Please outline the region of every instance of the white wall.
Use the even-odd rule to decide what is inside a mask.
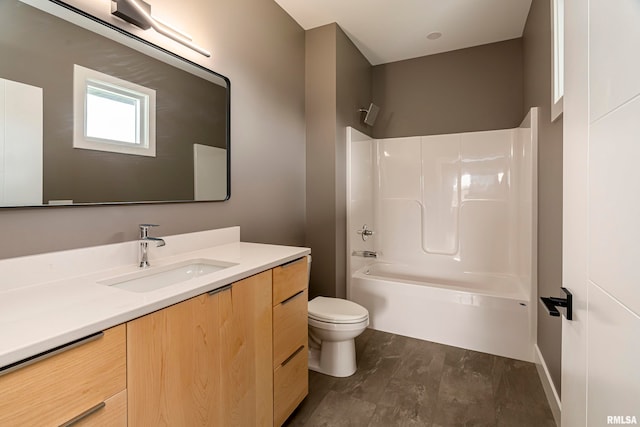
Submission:
[[[370,237],[365,240],[357,233],[365,224],[370,228],[375,227],[374,195],[376,159],[375,146],[375,140],[353,128],[347,127],[347,168],[346,172],[347,180],[347,207],[349,211],[347,215],[347,279],[357,270],[372,262],[372,259],[359,256],[351,256],[353,251],[375,251],[375,237]],[[347,284],[347,298],[349,293],[349,288]]]
[[[428,271],[430,276],[445,277],[451,274],[470,273],[518,275],[520,251],[530,249],[530,245],[518,231],[520,218],[521,167],[518,160],[525,160],[515,155],[521,148],[521,141],[516,130],[500,130],[494,131],[378,140],[377,151],[379,179],[376,228],[378,232],[377,249],[381,251],[387,261],[420,266]]]
[[[350,128],[348,187],[349,212],[348,235],[350,250],[376,250],[381,261],[405,265],[413,271],[429,277],[450,278],[461,277],[469,273],[518,277],[529,300],[535,298],[531,293],[535,264],[535,152],[531,114],[521,128],[481,132],[374,140]],[[364,243],[355,232],[366,222],[376,234]],[[352,273],[365,263],[361,258],[350,256]]]

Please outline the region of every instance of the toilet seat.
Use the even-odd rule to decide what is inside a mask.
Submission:
[[[344,299],[324,297],[319,296],[308,302],[308,312],[309,320],[314,320],[319,322],[335,324],[352,324],[361,323],[368,320],[368,311],[363,307],[353,302]]]
[[[312,318],[308,318],[308,326],[327,331],[342,332],[358,331],[362,331],[368,327],[369,323],[369,319],[367,318],[359,322],[355,323],[337,323],[320,321]]]

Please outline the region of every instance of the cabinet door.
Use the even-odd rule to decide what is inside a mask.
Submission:
[[[220,380],[219,302],[221,294],[210,295],[205,294],[132,321],[127,324],[128,416],[130,427],[167,426],[215,426],[226,425],[219,422]]]
[[[126,377],[126,368],[125,327],[121,325],[105,331],[101,337],[76,347],[72,346],[55,355],[7,374],[0,376],[0,427],[44,426],[57,426],[70,420],[125,389]]]
[[[273,309],[273,343],[274,349],[273,365],[274,370],[288,358],[302,346],[308,347],[308,305],[307,290],[305,289],[282,303],[276,305]]]
[[[308,393],[308,309],[307,286],[308,277],[307,258],[303,257],[297,260],[273,269],[273,330],[274,352],[273,360],[274,376],[274,426],[281,426],[305,397]]]
[[[296,352],[275,369],[274,374],[274,426],[280,427],[308,394],[308,350],[306,346],[301,346]]]
[[[273,274],[273,304],[274,306],[286,300],[301,291],[307,288],[308,277],[307,258],[306,256],[296,260],[275,268],[272,270]]]
[[[222,403],[222,418],[219,426],[271,426],[273,422],[272,316],[272,275],[270,270],[235,283],[230,290],[220,293],[222,370],[221,375]]]

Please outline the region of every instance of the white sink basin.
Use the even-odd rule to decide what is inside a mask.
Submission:
[[[133,292],[143,293],[152,291],[180,283],[187,282],[195,278],[207,275],[238,264],[205,259],[194,259],[166,266],[152,267],[148,269],[126,275],[108,279],[97,282],[100,284],[117,288]]]

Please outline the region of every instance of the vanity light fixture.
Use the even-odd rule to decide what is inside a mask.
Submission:
[[[182,32],[159,20],[151,15],[151,5],[142,0],[111,0],[111,11],[112,15],[116,16],[144,30],[152,28],[159,33],[207,57],[211,56],[210,52],[199,46],[194,43],[189,35]]]

